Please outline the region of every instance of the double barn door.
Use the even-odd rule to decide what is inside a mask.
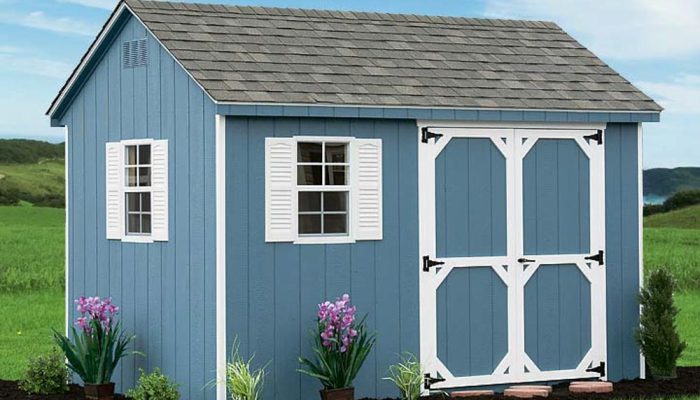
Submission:
[[[606,357],[605,322],[603,131],[595,129],[518,129],[425,127],[419,132],[420,248],[420,330],[421,338],[420,359],[426,374],[426,387],[435,389],[522,382],[545,381],[603,376]]]

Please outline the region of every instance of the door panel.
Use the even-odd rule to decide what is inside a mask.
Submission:
[[[523,211],[524,233],[524,251],[525,255],[540,254],[577,254],[590,253],[590,219],[589,215],[590,189],[590,171],[588,158],[574,139],[539,139],[523,159]]]
[[[420,234],[421,263],[420,288],[421,363],[431,378],[438,378],[430,389],[601,377],[598,373],[588,370],[606,360],[605,339],[605,281],[604,260],[589,259],[591,255],[604,250],[604,213],[603,148],[592,130],[512,129],[444,127],[430,129],[433,135],[419,144]]]
[[[489,265],[485,267],[456,268],[447,276],[437,290],[437,335],[438,357],[453,374],[461,376],[486,375],[491,374],[507,352],[507,287]]]
[[[437,257],[462,257],[506,255],[506,160],[489,138],[453,138],[435,160],[435,205]]]
[[[591,285],[575,264],[541,265],[526,284],[524,295],[525,321],[525,350],[529,357],[541,371],[550,371],[575,369],[592,346],[590,333],[591,325]]]

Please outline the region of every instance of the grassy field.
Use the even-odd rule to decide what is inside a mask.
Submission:
[[[62,201],[64,194],[64,163],[62,159],[57,159],[53,160],[44,160],[34,164],[0,164],[0,189],[6,189],[13,190],[18,193],[20,199],[46,205],[58,206],[62,206]]]
[[[0,207],[0,379],[19,379],[28,356],[45,352],[51,348],[50,329],[64,330],[63,266],[64,258],[64,209],[25,207]],[[645,221],[644,243],[645,249],[645,265],[647,270],[661,266],[667,266],[679,280],[682,290],[677,296],[677,303],[681,311],[678,324],[682,337],[690,344],[681,360],[681,366],[700,365],[700,260],[700,226],[685,223],[700,215],[700,206],[670,213],[655,215]]]

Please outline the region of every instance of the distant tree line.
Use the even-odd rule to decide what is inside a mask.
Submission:
[[[643,212],[644,216],[671,211],[682,208],[698,204],[700,204],[700,190],[686,190],[677,192],[667,199],[661,204],[648,204],[644,205]]]
[[[0,164],[17,164],[36,163],[42,160],[51,159],[60,159],[64,158],[64,143],[55,144],[42,141],[22,139],[0,139]]]

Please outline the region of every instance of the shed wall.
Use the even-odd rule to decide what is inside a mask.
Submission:
[[[124,328],[136,335],[134,348],[145,353],[147,357],[128,357],[120,365],[114,376],[120,391],[133,387],[140,367],[148,370],[157,367],[180,383],[184,399],[214,398],[214,391],[202,389],[215,375],[215,178],[214,140],[215,106],[137,20],[132,18],[127,21],[79,92],[61,121],[68,126],[69,230],[69,265],[68,296],[71,300],[79,296],[111,296],[120,307]],[[105,143],[134,138],[169,139],[169,199],[170,241],[150,244],[123,243],[105,240]],[[121,42],[148,37],[149,63],[147,67],[123,69],[121,63]],[[76,317],[73,304],[69,304],[71,321]]]

